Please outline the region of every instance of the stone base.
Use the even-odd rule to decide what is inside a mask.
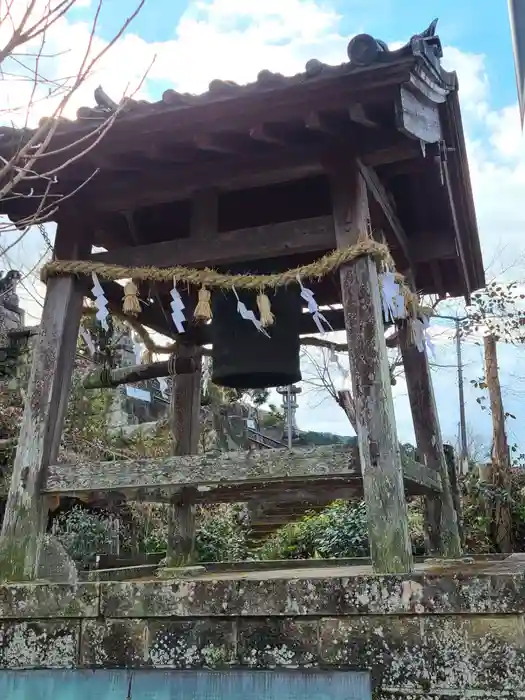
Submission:
[[[58,584],[21,584],[0,587],[0,669],[65,668],[102,668],[225,669],[245,668],[262,669],[333,668],[371,671],[375,699],[486,698],[525,698],[525,581],[521,557],[494,562],[481,562],[461,567],[427,568],[405,576],[378,576],[349,567],[339,567],[258,572],[201,574],[185,580],[83,583],[73,586]]]

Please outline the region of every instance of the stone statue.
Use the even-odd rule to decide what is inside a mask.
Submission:
[[[21,273],[17,270],[10,270],[6,273],[0,271],[0,305],[12,311],[20,313],[19,298],[17,294],[17,286],[22,277]]]

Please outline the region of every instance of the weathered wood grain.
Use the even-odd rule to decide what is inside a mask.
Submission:
[[[37,568],[40,544],[46,521],[46,506],[39,492],[45,482],[48,464],[57,458],[73,367],[75,351],[82,309],[83,289],[78,280],[72,277],[50,279],[46,292],[39,335],[35,341],[32,356],[32,366],[17,450],[2,528],[0,565],[3,578],[15,580],[35,577]],[[54,253],[62,259],[75,258],[91,247],[88,231],[82,231],[83,239],[69,221],[58,225]]]
[[[396,121],[398,129],[410,137],[420,139],[426,143],[437,143],[442,137],[441,123],[439,112],[439,105],[428,100],[423,101],[415,92],[401,85],[397,98],[395,107],[396,113]]]
[[[458,529],[457,517],[452,496],[435,399],[426,351],[420,352],[410,338],[406,323],[399,331],[400,344],[419,457],[429,470],[439,474],[443,487],[441,494],[428,495],[425,500],[425,517],[426,543],[430,554],[440,554],[447,557],[455,558],[461,555],[461,545]]]
[[[179,358],[193,361],[196,370],[192,375],[179,375],[174,378],[171,408],[171,417],[175,456],[194,455],[198,452],[200,433],[200,396],[202,369],[202,356],[195,346],[180,343],[179,348]],[[182,488],[181,493],[172,501],[168,517],[167,566],[183,566],[191,563],[194,553],[196,526],[194,500],[187,488]]]
[[[215,266],[225,264],[269,258],[295,253],[325,251],[335,247],[335,239],[332,216],[322,216],[309,219],[279,223],[225,232],[202,238],[178,239],[157,243],[123,248],[97,253],[90,256],[94,261],[112,264],[168,267],[174,265],[185,265],[197,267]]]
[[[412,568],[412,557],[403,487],[401,462],[397,437],[384,332],[377,268],[374,262],[368,255],[340,269],[343,303],[356,410],[357,431],[365,497],[369,521],[369,539],[374,569],[380,573],[409,572]],[[355,161],[344,166],[337,165],[333,173],[333,202],[337,244],[342,247],[354,244],[359,237],[367,234],[369,215],[365,182],[359,172],[358,165]]]
[[[192,375],[179,375],[174,377],[171,401],[171,427],[174,445],[174,456],[198,454],[201,429],[200,422],[200,405],[202,374],[202,351],[196,345],[186,341],[179,343],[178,356],[181,361],[190,361],[196,369]],[[168,516],[167,549],[166,562],[167,566],[184,566],[190,564],[194,557],[196,526],[196,514],[195,501],[191,489],[183,487],[178,495],[171,500]],[[197,246],[200,242],[205,248],[209,241],[216,238],[218,223],[218,191],[213,188],[194,193],[192,200],[192,207],[190,227],[190,235]]]
[[[232,490],[263,493],[271,489],[283,492],[287,489],[301,487],[307,491],[314,490],[317,483],[327,490],[331,488],[330,482],[340,480],[340,487],[347,487],[352,483],[359,484],[361,476],[358,447],[342,445],[330,445],[307,448],[222,452],[207,452],[202,454],[113,462],[90,462],[71,465],[60,464],[50,466],[45,492],[50,495],[60,493],[74,495],[91,494],[104,496],[109,491],[121,492],[131,498],[154,498],[165,500],[185,487],[193,487],[198,501],[233,500],[227,495]],[[407,487],[411,493],[423,493],[430,489],[439,491],[441,487],[439,476],[407,458],[403,466]]]

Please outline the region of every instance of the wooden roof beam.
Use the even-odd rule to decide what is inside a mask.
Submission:
[[[257,260],[297,253],[325,251],[335,247],[335,236],[332,216],[322,216],[309,219],[260,226],[221,233],[202,239],[186,238],[145,245],[133,246],[92,254],[91,258],[95,261],[118,265],[167,267],[177,265],[185,265],[197,267],[215,266],[245,261]]]
[[[323,169],[317,154],[311,150],[303,148],[289,148],[281,151],[248,156],[244,155],[226,160],[190,163],[181,170],[181,167],[150,168],[144,170],[135,177],[120,177],[113,175],[110,180],[99,177],[85,186],[78,194],[75,200],[78,207],[87,206],[91,211],[95,205],[98,212],[126,210],[132,205],[136,207],[153,205],[186,198],[193,195],[195,191],[219,186],[223,190],[254,186],[289,180],[321,172]]]
[[[304,121],[305,126],[308,131],[330,136],[330,137],[335,138],[347,137],[350,133],[350,127],[349,123],[345,124],[342,120],[329,115],[318,112],[311,112],[307,116]]]
[[[302,177],[325,171],[321,162],[327,148],[327,143],[291,145],[267,153],[251,154],[244,153],[218,162],[204,161],[189,163],[182,171],[180,165],[172,167],[150,167],[134,174],[100,173],[74,196],[78,208],[84,206],[91,211],[95,206],[97,211],[115,211],[167,202],[191,196],[196,190],[219,186],[223,190],[258,186]],[[420,155],[419,143],[405,139],[386,139],[382,136],[362,145],[360,152],[363,164],[374,166]],[[71,189],[78,186],[82,171],[75,172],[75,179],[65,171],[62,186]],[[339,140],[336,145],[338,149],[346,145]]]
[[[359,103],[354,103],[349,106],[348,111],[349,116],[351,121],[362,125],[368,128],[374,129],[381,126],[378,122],[373,120],[370,116],[365,104]]]
[[[212,133],[196,136],[193,142],[197,149],[203,151],[213,153],[229,155],[235,154],[250,153],[250,148],[251,144],[248,138],[244,137],[240,134],[218,133]],[[253,148],[251,151],[253,153]]]
[[[270,145],[287,146],[289,145],[289,138],[287,134],[275,124],[264,123],[256,126],[250,129],[249,134],[250,138],[256,142]]]

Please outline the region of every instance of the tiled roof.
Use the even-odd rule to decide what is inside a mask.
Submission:
[[[293,86],[314,80],[341,76],[374,63],[385,64],[397,61],[402,58],[417,55],[422,49],[427,53],[429,48],[438,63],[442,55],[441,43],[435,32],[437,22],[436,18],[425,31],[415,35],[402,47],[391,52],[386,43],[366,34],[360,34],[351,39],[347,47],[348,61],[338,66],[328,65],[315,58],[308,60],[303,72],[290,77],[264,69],[260,71],[255,82],[242,85],[226,80],[215,79],[210,82],[207,92],[200,94],[182,93],[172,89],[165,90],[159,102],[153,102],[129,100],[123,111],[149,111],[165,105],[183,107],[200,105],[230,97],[246,96],[255,92]],[[96,107],[80,107],[77,114],[77,120],[105,120],[119,105],[106,95],[100,86],[94,93]]]
[[[442,47],[439,38],[435,33],[437,20],[434,20],[426,30],[413,36],[406,44],[397,50],[391,51],[385,42],[366,34],[361,34],[352,38],[347,47],[348,61],[337,66],[328,65],[315,58],[308,60],[303,72],[290,77],[264,69],[260,71],[255,82],[240,85],[232,81],[214,79],[210,83],[207,91],[201,94],[182,93],[172,89],[165,90],[160,101],[154,102],[125,98],[125,103],[120,105],[122,116],[131,113],[148,115],[163,109],[182,108],[208,104],[230,98],[242,97],[282,88],[286,88],[316,81],[339,77],[373,65],[387,65],[412,57],[423,56],[435,72],[437,77],[444,82],[449,82],[450,75],[441,68]],[[60,130],[102,122],[119,108],[119,104],[113,101],[104,91],[101,86],[94,91],[96,106],[81,106],[77,111],[77,119],[72,121],[61,117]],[[0,129],[0,134],[9,137],[15,130],[7,127]]]

